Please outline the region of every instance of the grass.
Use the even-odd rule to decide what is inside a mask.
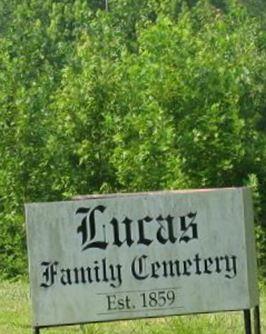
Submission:
[[[168,334],[172,333],[193,334],[243,334],[244,330],[243,317],[242,312],[235,312],[231,313],[226,313],[207,315],[186,316],[178,317],[171,317],[155,319],[147,319],[131,321],[125,321],[108,323],[94,324],[83,326],[64,327],[49,329],[43,329],[40,333],[55,334],[104,334],[108,332],[114,334],[155,334],[159,333]],[[21,282],[11,283],[3,281],[0,285],[0,334],[27,334],[32,333],[31,322],[31,314],[27,283]],[[266,333],[266,288],[261,295],[261,305],[262,333]]]

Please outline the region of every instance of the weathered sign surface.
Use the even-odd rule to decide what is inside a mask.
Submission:
[[[31,290],[33,308],[34,326],[43,326],[159,316],[248,309],[258,304],[258,299],[252,205],[250,190],[246,188],[231,188],[196,191],[176,191],[107,196],[95,196],[64,202],[26,204],[27,231]]]

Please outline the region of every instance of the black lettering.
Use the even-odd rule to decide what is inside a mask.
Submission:
[[[194,261],[196,265],[196,272],[194,272],[198,275],[201,275],[200,265],[201,257],[200,259],[199,254],[196,254],[194,258]]]
[[[164,219],[161,215],[155,219],[159,223],[160,227],[157,232],[157,239],[160,243],[164,244],[168,241],[172,242],[170,243],[175,243],[177,239],[174,235],[173,220],[175,218],[169,215],[165,218]],[[167,229],[163,224],[163,223],[165,220],[167,224]],[[163,236],[163,232],[166,232],[166,236]]]
[[[117,309],[116,308],[115,306],[116,304],[116,295],[108,295],[107,298],[108,307],[108,311],[113,310]]]
[[[87,279],[89,283],[92,283],[93,281],[92,276],[92,272],[91,267],[87,267],[86,269],[87,275]]]
[[[94,265],[95,280],[96,282],[100,282],[99,271],[98,261],[94,261],[95,267]]]
[[[215,260],[216,267],[216,271],[217,273],[221,273],[222,271],[220,265],[220,261],[223,261],[224,257],[215,257],[214,261]]]
[[[79,268],[74,268],[75,282],[77,284],[83,283],[84,285],[86,282],[85,271],[83,267]]]
[[[147,216],[145,218],[138,220],[139,236],[138,244],[143,244],[149,246],[152,242],[154,240],[148,239],[145,236],[144,226],[144,222],[150,223],[149,222],[153,221],[153,219],[151,217]]]
[[[96,227],[95,214],[97,211],[103,213],[107,207],[100,205],[90,211],[90,208],[86,208],[82,207],[77,210],[75,214],[85,214],[81,222],[81,225],[77,228],[77,232],[82,234],[82,245],[85,245],[82,249],[83,251],[89,248],[95,248],[106,249],[107,245],[108,245],[106,241],[107,240],[102,241],[96,240],[98,241],[92,241],[95,239],[96,235]],[[89,216],[89,234],[88,231],[88,214],[90,212]],[[104,230],[104,225],[103,227],[103,232]],[[89,243],[88,241],[89,238]]]
[[[146,262],[147,256],[145,255],[143,255],[139,257],[135,257],[132,263],[131,268],[132,273],[134,277],[138,280],[142,280],[146,279],[149,275],[146,271],[146,265],[145,260]]]
[[[110,283],[110,286],[113,286],[111,287],[116,288],[120,286],[122,282],[122,265],[118,264],[114,266],[114,265],[111,264],[109,267],[111,275],[111,280],[115,282],[119,282],[115,285],[114,283]]]
[[[113,218],[110,222],[110,223],[113,227],[113,230],[114,240],[113,244],[119,247],[123,244],[125,243],[130,247],[134,242],[133,238],[132,240],[131,229],[131,224],[133,221],[126,217],[122,222],[125,226],[125,238],[122,242],[120,239],[119,230],[119,224],[116,218]]]
[[[57,274],[57,270],[58,262],[52,262],[54,263],[48,262],[42,262],[41,265],[42,266],[46,267],[42,275],[45,280],[45,282],[41,283],[40,286],[46,288],[51,287],[55,282],[55,278]]]
[[[207,274],[212,274],[212,271],[208,269],[212,267],[213,263],[213,262],[212,258],[208,257],[210,258],[204,259],[204,273]]]
[[[181,227],[181,231],[183,232],[179,240],[180,243],[183,242],[187,243],[192,240],[194,239],[198,239],[198,234],[197,225],[198,224],[194,223],[197,213],[198,212],[192,213],[192,212],[185,216],[181,216],[180,219]],[[187,218],[191,220],[190,221],[189,223],[186,222]],[[189,232],[191,232],[190,235],[189,237]]]
[[[189,258],[188,260],[183,261],[183,275],[190,276],[191,274],[191,273],[188,269],[192,266],[192,262]]]
[[[67,269],[61,269],[61,275],[62,273],[61,280],[62,285],[72,285],[71,275],[71,271],[68,267]]]
[[[156,262],[151,263],[151,277],[156,278],[160,277],[158,276],[160,275],[156,273],[160,268],[161,267],[160,263],[156,261]]]
[[[174,266],[173,261],[172,262],[171,260],[167,262],[165,261],[162,262],[163,268],[163,276],[166,277],[170,276],[173,277],[175,276],[174,270]]]
[[[230,257],[226,255],[225,257],[226,265],[226,272],[228,272],[229,273],[225,275],[226,278],[231,279],[235,277],[236,277],[237,273],[237,268],[236,261],[237,257],[236,256],[232,256]],[[234,273],[232,275],[228,275],[232,272]]]
[[[125,305],[124,299],[123,298],[119,298],[118,301],[117,305],[118,303],[118,309],[120,310],[124,309]]]

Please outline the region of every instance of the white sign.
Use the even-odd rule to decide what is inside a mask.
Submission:
[[[246,188],[232,188],[194,191],[179,191],[103,196],[93,196],[74,201],[32,204],[26,204],[27,231],[31,290],[34,318],[34,326],[48,326],[134,318],[247,309],[258,305],[258,298],[252,205],[250,190]]]

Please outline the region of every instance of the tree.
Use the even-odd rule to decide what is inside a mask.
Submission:
[[[23,222],[23,202],[69,199],[76,194],[101,192],[157,190],[161,189],[253,185],[256,189],[257,222],[260,226],[266,214],[265,169],[265,86],[265,33],[259,20],[248,12],[235,0],[217,1],[154,0],[136,1],[123,0],[109,1],[109,11],[104,11],[104,1],[49,1],[31,0],[23,3],[2,0],[0,15],[0,128],[1,134],[0,201],[0,270],[6,277],[25,273],[25,230]],[[266,234],[261,228],[259,237],[262,244]]]

